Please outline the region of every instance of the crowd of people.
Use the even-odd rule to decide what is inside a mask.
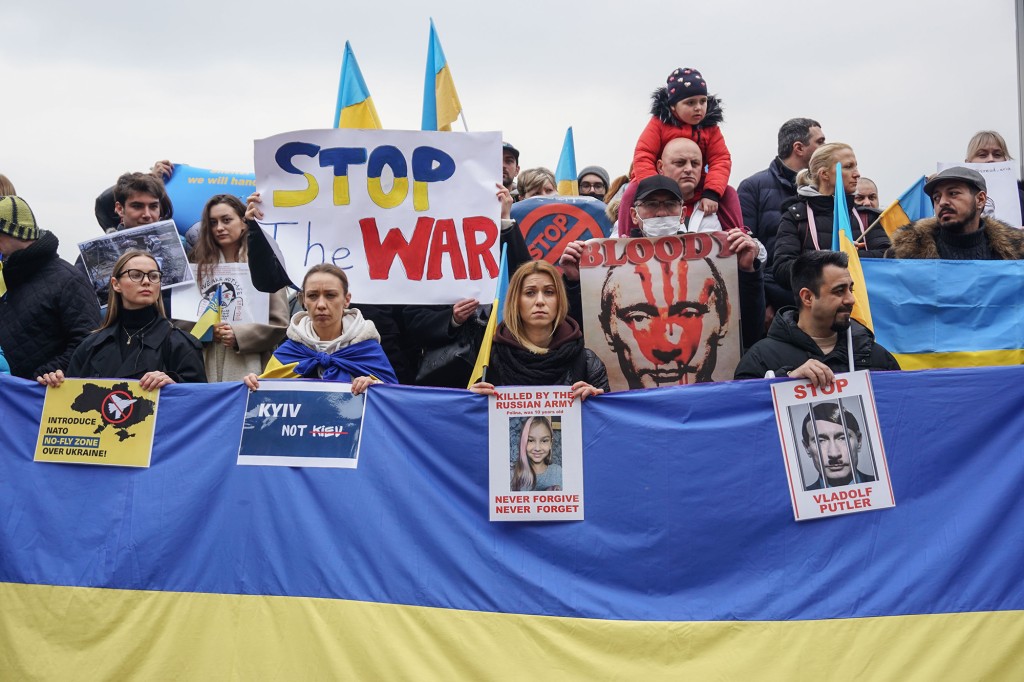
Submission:
[[[895,370],[899,365],[864,326],[851,319],[854,286],[844,254],[831,251],[836,191],[847,194],[854,239],[864,258],[1018,259],[1024,257],[1024,232],[984,214],[987,192],[985,177],[968,167],[953,167],[933,175],[925,186],[936,216],[911,223],[889,236],[879,224],[878,187],[860,173],[852,145],[827,141],[821,123],[809,118],[788,119],[778,130],[778,154],[765,169],[733,185],[731,155],[723,134],[723,108],[697,69],[675,69],[652,97],[651,119],[639,136],[629,172],[614,178],[601,166],[584,166],[577,178],[580,194],[603,201],[619,236],[654,238],[688,232],[724,231],[738,266],[743,354],[734,375],[741,380],[785,375],[827,385],[837,372],[859,369]],[[447,306],[354,304],[345,272],[329,264],[312,267],[296,293],[268,273],[276,267],[257,221],[262,215],[258,193],[245,202],[228,194],[213,196],[184,240],[201,282],[220,263],[249,263],[255,285],[269,294],[269,318],[265,324],[224,320],[214,326],[211,339],[202,343],[189,333],[192,323],[177,320],[161,287],[161,265],[151,252],[132,250],[123,253],[101,287],[57,256],[58,236],[38,225],[29,202],[0,174],[0,371],[56,387],[67,377],[135,378],[145,390],[180,382],[240,381],[257,391],[260,378],[301,377],[350,382],[357,393],[381,382],[466,387],[482,340],[490,308],[471,298]],[[496,332],[486,376],[470,390],[489,395],[500,385],[567,385],[582,400],[609,390],[607,371],[584,339],[579,271],[582,242],[569,243],[556,266],[532,259],[509,209],[514,201],[556,193],[556,176],[547,168],[520,169],[520,153],[511,143],[502,145],[502,182],[495,187],[512,274],[502,322]],[[175,170],[170,161],[160,161],[148,172],[126,173],[96,199],[95,214],[102,230],[116,232],[174,217],[164,182]],[[1011,159],[1003,137],[985,130],[970,140],[964,160],[975,164]],[[650,364],[680,362],[680,349],[691,341],[666,334]],[[668,328],[676,324],[668,310],[654,310]],[[523,469],[523,482],[540,471]]]

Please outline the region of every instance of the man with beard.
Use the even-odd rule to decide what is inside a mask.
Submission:
[[[805,486],[804,490],[819,490],[826,487],[842,487],[876,480],[875,476],[858,469],[858,461],[863,438],[859,424],[853,414],[835,402],[822,402],[813,405],[803,421],[801,429],[804,449],[818,473],[817,480]]]
[[[511,144],[507,142],[503,142],[502,155],[502,185],[511,192],[514,200],[518,200],[518,193],[514,191],[514,183],[520,172],[519,162],[520,152]]]
[[[918,220],[896,231],[892,236],[892,246],[886,253],[887,258],[901,258],[963,260],[1011,260],[1024,258],[1024,231],[982,214],[987,198],[987,185],[981,174],[974,170],[963,167],[952,167],[935,174],[924,186],[925,193],[932,198],[935,217]]]
[[[859,370],[899,370],[899,366],[894,357],[875,341],[871,331],[851,318],[854,302],[852,278],[848,271],[848,258],[845,253],[829,251],[809,251],[799,255],[794,263],[791,280],[793,292],[799,304],[798,308],[788,307],[781,309],[774,318],[767,337],[754,345],[741,359],[735,374],[735,379],[744,379],[785,376],[807,380],[816,386],[829,386],[835,381],[835,373]]]

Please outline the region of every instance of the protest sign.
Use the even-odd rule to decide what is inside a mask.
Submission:
[[[556,265],[567,243],[578,240],[584,241],[594,238],[611,237],[612,225],[605,213],[607,206],[596,199],[584,196],[537,196],[512,204],[511,217],[516,220],[527,244],[531,257],[535,260],[545,260]]]
[[[269,324],[269,294],[256,290],[252,283],[248,263],[221,263],[214,266],[210,275],[199,281],[196,264],[191,264],[191,268],[196,281],[197,287],[179,287],[172,290],[171,301],[175,319],[195,322],[208,307],[210,297],[214,294],[219,285],[222,289],[221,320],[229,324],[245,323]]]
[[[938,172],[952,167],[965,167],[978,171],[985,180],[987,200],[983,215],[993,217],[1015,227],[1022,227],[1022,220],[1016,169],[1011,161],[994,163],[937,162]]]
[[[833,385],[817,387],[803,379],[772,384],[772,393],[795,517],[797,521],[862,511],[893,507],[895,503],[883,447],[869,371],[837,374]]]
[[[489,501],[491,521],[525,521],[584,520],[580,403],[575,400],[572,391],[567,386],[499,388],[497,393],[489,397]]]
[[[298,283],[311,265],[327,262],[346,270],[354,296],[362,303],[448,304],[463,298],[492,299],[497,277],[500,205],[496,198],[501,142],[499,133],[465,133],[337,129],[286,133],[255,142],[256,187],[262,194],[264,218],[261,222],[279,244],[290,279]]]
[[[47,387],[34,457],[35,461],[138,467],[148,467],[150,462],[159,391],[142,391],[137,380],[66,379],[60,387]]]
[[[237,462],[241,465],[340,468],[357,468],[366,394],[356,396],[351,393],[351,384],[344,383],[295,380],[262,380],[259,390],[249,393],[245,412]]]
[[[122,254],[131,249],[141,250],[153,255],[161,272],[161,290],[193,283],[194,279],[180,238],[172,220],[167,220],[121,230],[78,244],[82,259],[95,290],[100,293],[108,289],[114,266]]]
[[[579,266],[587,345],[605,363],[612,391],[731,380],[740,356],[740,323],[736,256],[729,248],[724,232],[686,234],[656,238],[590,240],[585,246]]]
[[[255,175],[251,173],[226,172],[195,167],[184,164],[175,164],[171,177],[166,184],[166,190],[173,206],[173,214],[179,233],[183,235],[195,224],[200,222],[206,202],[215,195],[228,194],[236,196],[244,203],[246,199],[255,189]]]

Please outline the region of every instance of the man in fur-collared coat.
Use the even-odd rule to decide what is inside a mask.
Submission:
[[[932,199],[936,217],[916,221],[896,231],[892,237],[892,245],[885,255],[890,258],[944,259],[953,260],[1003,260],[1024,259],[1024,231],[982,214],[987,198],[987,188],[984,178],[976,171],[962,167],[953,167],[937,173],[925,185],[924,190]]]

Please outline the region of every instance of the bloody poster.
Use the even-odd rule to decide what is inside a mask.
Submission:
[[[581,257],[580,272],[587,346],[604,361],[612,391],[731,380],[740,356],[741,337],[736,258],[728,246],[724,232],[687,234],[654,238],[588,240]]]

